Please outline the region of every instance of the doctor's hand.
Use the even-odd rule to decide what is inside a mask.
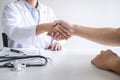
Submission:
[[[54,43],[50,45],[46,48],[44,49],[49,49],[53,51],[60,51],[62,48],[61,44],[57,42]]]
[[[57,40],[62,40],[66,39],[66,40],[72,36],[73,32],[72,25],[70,25],[70,24],[66,22],[61,20],[58,20],[54,22],[54,26],[55,26],[51,32],[48,32],[48,35]]]

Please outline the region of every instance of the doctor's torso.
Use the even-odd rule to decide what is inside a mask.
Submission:
[[[32,8],[28,8],[25,3],[25,0],[22,0],[18,1],[11,3],[6,6],[4,10],[2,19],[3,29],[5,33],[6,33],[9,39],[9,43],[8,41],[9,47],[27,48],[30,47],[44,47],[48,45],[50,43],[51,39],[50,37],[45,34],[47,33],[40,34],[39,36],[35,36],[35,30],[37,25],[40,24],[44,23],[53,22],[55,20],[55,16],[51,9],[47,7],[39,2],[39,5],[37,9],[36,10],[36,13],[37,11],[39,12],[35,14],[37,15],[34,15],[36,18],[37,16],[38,21],[34,19],[34,18],[32,14],[32,12],[35,12],[34,10],[35,10],[34,8],[32,11]]]

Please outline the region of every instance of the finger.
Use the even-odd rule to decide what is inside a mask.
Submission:
[[[47,35],[50,36],[50,32],[48,32]]]
[[[60,51],[62,47],[59,43],[56,43],[55,47],[55,51]]]
[[[57,51],[59,47],[58,43],[56,43],[54,49],[56,51]]]
[[[58,40],[62,40],[61,36],[58,32],[52,31],[53,32],[49,32],[47,35],[52,37],[53,39]],[[52,34],[50,33],[54,33],[54,35]],[[65,38],[64,37],[64,39],[65,39]]]
[[[52,44],[51,46],[51,50],[54,51],[55,44]]]
[[[64,40],[65,38],[63,36],[63,39],[61,35],[59,35],[58,38],[58,40]]]
[[[60,44],[58,47],[58,51],[62,50],[62,46]]]
[[[61,36],[62,41],[63,39],[67,39],[63,36]]]
[[[49,37],[50,35],[53,39],[55,33],[52,31],[49,33]]]
[[[54,29],[53,31],[50,32],[47,34],[53,38],[57,40],[63,40],[63,39],[67,39],[70,38],[71,36],[68,35],[66,37],[64,35],[66,35],[66,33],[65,33],[60,30],[59,30],[59,28]],[[62,34],[58,35],[60,31],[60,33],[62,33]],[[61,36],[59,37],[59,36]],[[61,37],[61,38],[60,38]]]
[[[60,25],[72,34],[73,32],[72,26],[74,26],[62,20],[59,20],[55,22],[58,24],[59,22]]]
[[[112,50],[109,49],[105,52],[110,53],[111,53],[115,55],[115,56],[119,56],[117,54],[112,51]]]
[[[55,27],[55,30],[60,33],[60,34],[66,38],[70,37],[69,36],[68,33],[67,33],[58,27],[61,25],[57,25],[59,26]]]
[[[59,40],[65,40],[67,38],[65,37],[58,32],[59,31],[54,31],[54,35],[55,34],[53,37],[54,39]]]
[[[60,35],[65,38],[64,39],[68,38],[66,37],[68,36],[65,37],[66,34],[65,34],[61,31],[59,29],[57,30],[52,31],[54,32],[54,36],[52,36],[55,40],[55,35],[58,40],[58,37]],[[56,35],[58,32],[59,34],[57,37]],[[61,33],[62,33],[62,34],[61,35]]]
[[[53,24],[53,28],[54,27],[58,24],[55,20],[52,24]]]
[[[95,58],[92,59],[94,60],[91,60],[91,62],[94,66],[96,62],[96,60],[100,55],[99,53],[98,56],[97,54]]]
[[[56,22],[55,20],[55,23],[61,25],[61,27],[65,29],[70,32],[72,32],[72,27],[71,29],[72,25],[71,25],[66,22],[61,20],[57,20]]]
[[[105,51],[112,52],[112,50],[108,49]]]
[[[53,38],[57,40],[58,40],[59,33],[58,32],[54,34]]]
[[[58,28],[69,36],[71,35],[71,33],[70,29],[67,29],[62,26],[58,26]]]
[[[51,32],[55,34],[50,35],[53,39],[58,40],[60,39],[58,39],[59,33],[57,32],[53,31]]]
[[[94,66],[95,64],[95,60],[93,60],[95,59],[91,60],[91,62]]]
[[[68,30],[70,26],[68,23],[62,20],[56,20],[55,23],[62,25],[64,28]]]
[[[51,45],[49,45],[49,46],[44,49],[50,49],[51,47]]]
[[[100,54],[103,54],[107,51],[102,50],[101,50]]]

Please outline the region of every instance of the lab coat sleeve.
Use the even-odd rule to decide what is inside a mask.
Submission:
[[[18,10],[15,6],[15,5],[10,4],[6,6],[3,12],[2,20],[2,24],[3,28],[4,31],[11,40],[24,44],[30,45],[34,44],[32,42],[33,38],[35,38],[36,25],[31,26],[27,27],[25,26],[21,26],[20,19],[21,21],[20,17],[21,19],[20,14],[20,12]]]

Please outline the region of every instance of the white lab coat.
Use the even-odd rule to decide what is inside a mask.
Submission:
[[[21,1],[17,1],[13,3],[8,4],[5,8],[3,12],[2,23],[4,32],[6,33],[9,39],[9,42],[8,40],[9,47],[20,48],[29,48],[31,47],[44,48],[50,44],[51,44],[51,37],[46,35],[46,33],[41,34],[38,36],[35,35],[36,29],[36,25],[30,13],[26,7],[23,1],[25,0],[19,0]],[[40,3],[40,24],[44,23],[53,22],[56,18],[52,10],[44,5]]]

